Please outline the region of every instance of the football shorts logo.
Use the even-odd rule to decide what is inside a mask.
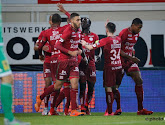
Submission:
[[[50,69],[45,69],[45,73],[50,73]]]
[[[66,71],[62,70],[61,74],[60,72],[59,74],[62,75],[67,75]]]
[[[84,72],[82,71],[80,71],[80,76],[85,76]]]
[[[78,67],[74,67],[76,68],[72,71],[79,72],[79,68]]]
[[[96,72],[92,72],[91,76],[90,74],[91,78],[93,75],[95,77],[96,76]]]

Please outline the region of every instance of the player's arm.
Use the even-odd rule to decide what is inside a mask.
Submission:
[[[35,44],[34,46],[34,50],[37,51],[38,51],[39,43],[39,39],[38,39]]]
[[[70,13],[64,9],[63,5],[61,4],[63,3],[57,3],[58,10],[63,13],[67,16],[68,16],[69,19],[70,17]]]
[[[96,49],[100,47],[105,46],[107,42],[103,40],[106,38],[103,38],[103,39],[95,41],[95,44],[91,45],[88,45],[86,41],[82,40],[81,39],[81,44],[86,48],[89,50]]]
[[[122,50],[121,49],[120,54],[122,57],[132,61],[136,63],[139,63],[140,62],[140,58],[139,60],[138,58],[133,56],[133,57],[128,55]]]
[[[96,55],[95,56],[95,61],[96,63],[101,62],[102,50],[101,46],[99,49],[98,47],[95,51]],[[95,33],[95,44],[97,40],[99,40],[98,34],[97,36]],[[108,19],[107,21],[109,21]],[[97,53],[96,54],[96,52],[97,52]]]

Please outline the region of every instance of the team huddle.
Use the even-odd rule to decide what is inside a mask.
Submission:
[[[35,45],[34,49],[39,52],[39,59],[44,62],[43,69],[45,84],[44,92],[40,95],[37,95],[36,100],[35,109],[38,113],[42,101],[44,99],[45,107],[41,115],[58,115],[57,108],[61,102],[65,99],[65,105],[64,114],[66,115],[75,116],[90,115],[90,111],[88,107],[91,101],[93,94],[94,88],[96,81],[95,53],[95,49],[103,47],[104,58],[103,81],[103,87],[105,88],[106,96],[107,109],[105,109],[105,116],[114,115],[120,115],[122,111],[120,103],[120,93],[118,89],[119,88],[124,75],[124,72],[134,80],[135,84],[135,92],[137,96],[138,108],[137,115],[149,115],[153,113],[152,111],[149,111],[143,108],[143,83],[138,65],[137,64],[141,61],[135,57],[133,47],[136,43],[139,36],[143,23],[140,18],[135,18],[132,22],[131,26],[122,30],[119,35],[120,36],[115,36],[114,34],[116,30],[116,25],[111,22],[106,22],[105,27],[107,37],[99,40],[99,36],[90,31],[91,22],[89,18],[85,18],[81,19],[79,13],[74,13],[70,14],[63,8],[62,4],[57,4],[59,11],[65,13],[68,17],[68,24],[61,26],[60,25],[62,21],[60,14],[54,14],[50,16],[49,20],[50,28],[47,30],[41,32]],[[115,112],[112,111],[112,106],[114,99],[117,104],[117,108]],[[51,96],[51,107],[48,111],[48,101]],[[81,108],[79,111],[78,107],[78,100],[80,100]],[[86,84],[88,85],[88,89],[87,94],[85,94]],[[81,92],[78,95],[78,85]],[[69,107],[71,103],[71,112],[69,112]],[[81,25],[82,30],[79,29]]]

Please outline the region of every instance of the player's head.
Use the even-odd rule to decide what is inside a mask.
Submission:
[[[106,32],[109,32],[113,34],[116,30],[116,25],[114,23],[110,22],[108,22],[106,26]]]
[[[62,21],[62,19],[60,15],[56,13],[52,15],[52,23],[58,25],[60,25]]]
[[[91,20],[89,18],[85,17],[86,18],[82,18],[82,20],[81,25],[82,29],[89,29],[91,25]]]
[[[135,18],[132,22],[131,28],[132,32],[132,33],[137,34],[140,32],[143,25],[143,23],[141,19],[139,18]]]
[[[49,24],[52,25],[52,15],[50,15],[49,18]]]
[[[70,16],[70,21],[72,26],[77,29],[80,27],[81,23],[81,19],[79,14],[77,13],[72,13]]]

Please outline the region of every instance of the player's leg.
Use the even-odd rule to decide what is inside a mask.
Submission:
[[[118,89],[121,84],[122,78],[123,80],[124,73],[124,69],[119,69],[116,73],[116,84],[113,88],[114,100],[116,100],[117,105],[117,109],[114,114],[115,115],[120,115],[122,112],[120,101],[120,93]]]
[[[84,71],[81,70],[80,73],[80,77],[79,81],[80,91],[79,96],[81,107],[81,111],[84,112],[85,112],[85,97],[86,83],[86,77]]]
[[[90,115],[89,108],[88,110],[88,105],[89,105],[92,99],[94,88],[96,80],[96,67],[94,66],[90,67],[89,67],[86,74],[87,74],[87,77],[88,81],[87,79],[88,86],[88,90],[86,100],[85,106],[86,110],[86,114]]]
[[[1,82],[1,100],[2,106],[4,113],[4,124],[6,125],[10,125],[8,124],[12,125],[16,124],[21,125],[30,125],[30,123],[20,122],[15,119],[13,114],[12,111],[12,99],[13,101],[12,94],[12,85],[14,81],[12,73],[9,65],[3,53],[3,48],[0,48],[0,77],[2,81]]]
[[[135,71],[137,72],[130,72],[129,74],[134,81],[136,85],[135,86],[135,92],[137,97],[138,105],[138,110],[137,114],[140,115],[149,115],[153,113],[152,111],[149,111],[143,108],[143,97],[144,99],[143,95],[144,97],[143,84],[143,80],[142,80],[140,71]]]
[[[107,113],[104,114],[104,116],[114,115],[113,111],[112,113],[112,108],[114,97],[112,90],[112,87],[107,87],[105,86],[106,97],[107,109]]]
[[[42,115],[48,115],[48,104],[50,96],[51,95],[47,95],[44,99],[45,108],[44,109],[42,113]],[[44,92],[45,92],[47,88],[51,85],[52,82],[51,77],[46,77],[45,79],[44,77],[45,85]]]
[[[107,108],[105,113],[104,116],[114,115],[114,113],[112,111],[112,106],[114,99],[113,90],[112,92],[112,87],[116,85],[116,82],[115,75],[114,71],[112,71],[111,67],[104,67],[103,76],[103,87],[105,88],[106,98]]]
[[[66,82],[65,84],[64,82],[64,88],[65,100],[65,104],[64,115],[68,115],[71,113],[68,112],[70,104],[70,89],[71,91],[70,87],[71,89],[70,82]]]
[[[65,104],[64,115],[69,115],[69,112],[68,112],[70,104],[70,83],[66,82],[65,82],[63,86],[65,87],[61,90],[59,95],[56,101],[55,108],[56,106],[56,110],[57,108],[63,100],[64,98],[65,100]]]
[[[79,78],[80,76],[79,81],[80,91],[79,96],[81,107],[81,112],[85,112],[85,102],[86,88],[87,77],[86,76],[86,61],[85,63],[82,59],[79,65],[79,71],[80,69],[79,74]]]

